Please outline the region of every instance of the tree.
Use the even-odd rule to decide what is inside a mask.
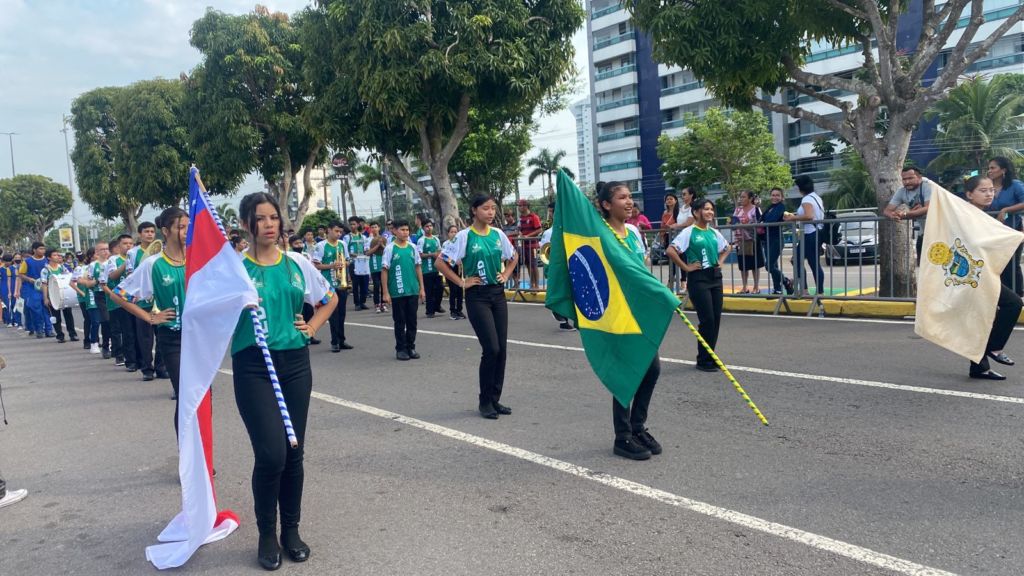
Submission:
[[[564,170],[569,177],[575,179],[574,173],[568,168],[560,165],[561,161],[566,155],[565,150],[559,150],[553,154],[548,148],[543,148],[533,157],[527,161],[527,166],[535,168],[530,173],[528,177],[528,183],[532,185],[535,179],[539,177],[545,177],[548,183],[546,187],[548,196],[554,198],[554,186],[553,181],[559,170]]]
[[[185,80],[188,90],[187,117],[198,161],[212,173],[227,182],[237,182],[252,170],[258,170],[273,191],[282,207],[290,206],[294,175],[303,170],[305,194],[297,200],[295,220],[301,221],[315,191],[311,182],[312,167],[325,160],[325,139],[305,112],[312,97],[302,69],[304,53],[298,30],[284,13],[272,13],[258,5],[253,13],[242,15],[230,15],[211,9],[191,27],[191,44],[202,54],[202,61]],[[294,227],[285,209],[285,228]]]
[[[727,113],[718,108],[709,108],[703,118],[689,118],[686,123],[686,131],[678,137],[660,136],[657,153],[663,162],[661,170],[666,182],[678,189],[689,185],[703,189],[718,181],[735,204],[741,190],[764,191],[773,187],[788,188],[792,182],[789,165],[775,150],[773,138],[763,114],[757,111],[735,111]]]
[[[827,202],[832,208],[842,210],[856,208],[873,207],[876,197],[872,178],[859,154],[854,149],[847,147],[841,154],[841,166],[830,171],[830,179],[832,186],[832,191],[824,196]]]
[[[72,205],[72,194],[68,187],[42,175],[22,174],[12,178],[0,180],[0,206],[3,206],[3,218],[9,223],[2,228],[8,230],[7,234],[14,233],[12,239],[22,235],[28,235],[35,241],[42,241],[47,230],[51,228],[56,220],[68,212]]]
[[[975,169],[984,173],[988,160],[994,156],[1004,156],[1018,160],[1024,157],[1018,150],[1024,146],[1024,139],[1021,135],[1024,118],[1019,112],[1024,105],[1024,98],[1021,94],[1002,90],[1000,77],[990,81],[976,76],[968,79],[949,92],[948,98],[935,104],[926,114],[925,118],[938,120],[937,134],[934,141],[939,153],[928,166],[929,170],[954,175],[957,179]]]
[[[342,220],[336,211],[326,208],[307,214],[301,222],[301,226],[297,229],[299,234],[303,234],[308,230],[315,232],[318,228],[322,227],[326,228],[332,222]]]
[[[216,209],[218,214],[222,220],[224,225],[231,229],[235,229],[239,228],[240,224],[238,213],[234,206],[229,203],[221,203]]]
[[[836,144],[831,138],[823,137],[819,137],[812,143],[812,151],[816,156],[824,158],[832,157],[836,151]]]
[[[915,0],[914,18],[921,18],[921,27],[910,40],[910,49],[902,49],[897,39],[901,14],[909,10],[908,2],[880,2],[876,0],[737,0],[729,3],[716,0],[692,0],[667,3],[660,0],[624,0],[637,26],[651,34],[657,61],[685,66],[720,100],[735,107],[753,105],[817,125],[839,136],[860,153],[875,185],[877,207],[882,208],[901,184],[900,175],[913,129],[931,105],[942,99],[965,69],[987,53],[994,43],[1024,18],[1024,5],[1017,9],[984,38],[974,41],[984,21],[984,0],[950,0],[938,6],[935,0]],[[882,228],[891,237],[880,243],[882,264],[880,293],[884,296],[911,296],[914,290],[912,260],[888,251],[909,247],[908,227]],[[814,43],[861,51],[861,65],[853,74],[815,73],[806,64]],[[832,108],[832,114],[772,101],[770,94],[786,89],[812,98]],[[935,64],[955,31],[960,36],[944,57],[945,65],[937,73]],[[885,129],[878,131],[879,118],[886,118]],[[927,87],[923,82],[926,75],[934,79]],[[967,26],[957,28],[963,16]]]
[[[166,207],[179,204],[185,197],[187,172],[191,156],[186,129],[181,122],[183,91],[181,81],[156,79],[136,83],[125,87],[98,88],[79,96],[72,105],[72,125],[76,132],[75,147],[72,156],[82,197],[94,212],[106,218],[120,217],[129,229],[135,230],[142,211],[148,205]],[[208,179],[215,184],[219,183],[215,176]]]
[[[521,172],[523,158],[531,146],[531,137],[536,125],[530,118],[521,118],[503,122],[502,114],[495,120],[486,117],[477,110],[471,110],[470,117],[472,128],[453,158],[449,167],[459,183],[460,200],[468,202],[474,194],[487,194],[493,196],[500,206],[510,192],[515,189]]]
[[[319,87],[316,94],[327,98],[320,104],[346,111],[354,109],[353,102],[363,103],[360,119],[362,137],[368,146],[386,154],[401,180],[439,213],[446,224],[458,219],[458,209],[448,169],[452,159],[472,128],[469,114],[473,108],[485,112],[504,111],[511,119],[530,115],[549,96],[574,75],[572,36],[583,22],[583,12],[577,0],[550,0],[543,2],[523,2],[516,0],[461,0],[446,2],[396,2],[389,0],[323,0],[310,9],[311,37],[323,38],[311,60],[318,60],[317,71],[326,62],[334,71],[334,75],[314,74],[331,82]],[[398,160],[408,154],[417,156],[429,169],[433,186],[428,192]]]

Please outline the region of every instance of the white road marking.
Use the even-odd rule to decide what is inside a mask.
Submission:
[[[1013,397],[954,390],[941,389],[840,377],[783,371],[754,367],[728,365],[731,372],[743,372],[807,380],[887,389],[908,392],[921,393],[1015,404],[1024,404],[1024,397]],[[508,339],[507,343],[531,347],[580,352],[585,350],[580,347],[568,346]],[[418,329],[418,333],[444,336],[477,341],[476,335],[471,335]],[[393,327],[370,324],[347,322],[346,325],[392,331]],[[696,365],[695,361],[661,357],[662,362],[687,365]]]

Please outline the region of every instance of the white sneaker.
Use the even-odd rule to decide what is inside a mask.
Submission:
[[[5,497],[0,500],[0,508],[13,504],[22,500],[26,497],[28,493],[26,489],[18,489],[20,490],[8,491]]]
[[[101,350],[97,342],[90,345],[89,353],[92,354],[100,354]]]

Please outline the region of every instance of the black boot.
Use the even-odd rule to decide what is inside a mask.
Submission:
[[[281,545],[291,560],[295,562],[304,562],[309,559],[310,553],[310,547],[300,538],[297,526],[286,526],[282,528],[281,541]]]
[[[263,569],[270,571],[277,570],[281,565],[281,549],[274,534],[262,534],[259,536],[258,553],[258,562]]]

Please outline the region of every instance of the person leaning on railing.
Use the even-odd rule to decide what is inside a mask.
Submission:
[[[783,230],[782,225],[776,226],[766,226],[766,243],[765,247],[767,252],[766,267],[771,278],[771,284],[772,294],[781,294],[784,287],[792,295],[793,289],[791,281],[783,275],[780,265],[780,259],[783,247]],[[761,222],[768,224],[781,223],[785,214],[784,197],[784,191],[777,187],[770,190],[770,206],[762,213]]]
[[[932,182],[923,177],[921,172],[917,167],[909,166],[902,169],[901,176],[903,186],[896,191],[883,211],[883,215],[895,221],[909,220],[913,221],[913,226],[916,236],[916,255],[919,264],[923,240],[923,231],[932,191]]]
[[[795,183],[802,196],[800,207],[795,214],[785,213],[783,217],[785,221],[805,222],[798,229],[798,243],[794,247],[794,255],[793,260],[795,276],[801,280],[802,289],[806,291],[808,282],[806,276],[802,273],[805,259],[815,280],[817,294],[823,294],[824,274],[820,262],[820,252],[822,243],[818,233],[821,228],[819,224],[810,223],[811,221],[824,219],[824,210],[821,197],[815,193],[813,179],[807,175],[802,175],[795,178]]]

